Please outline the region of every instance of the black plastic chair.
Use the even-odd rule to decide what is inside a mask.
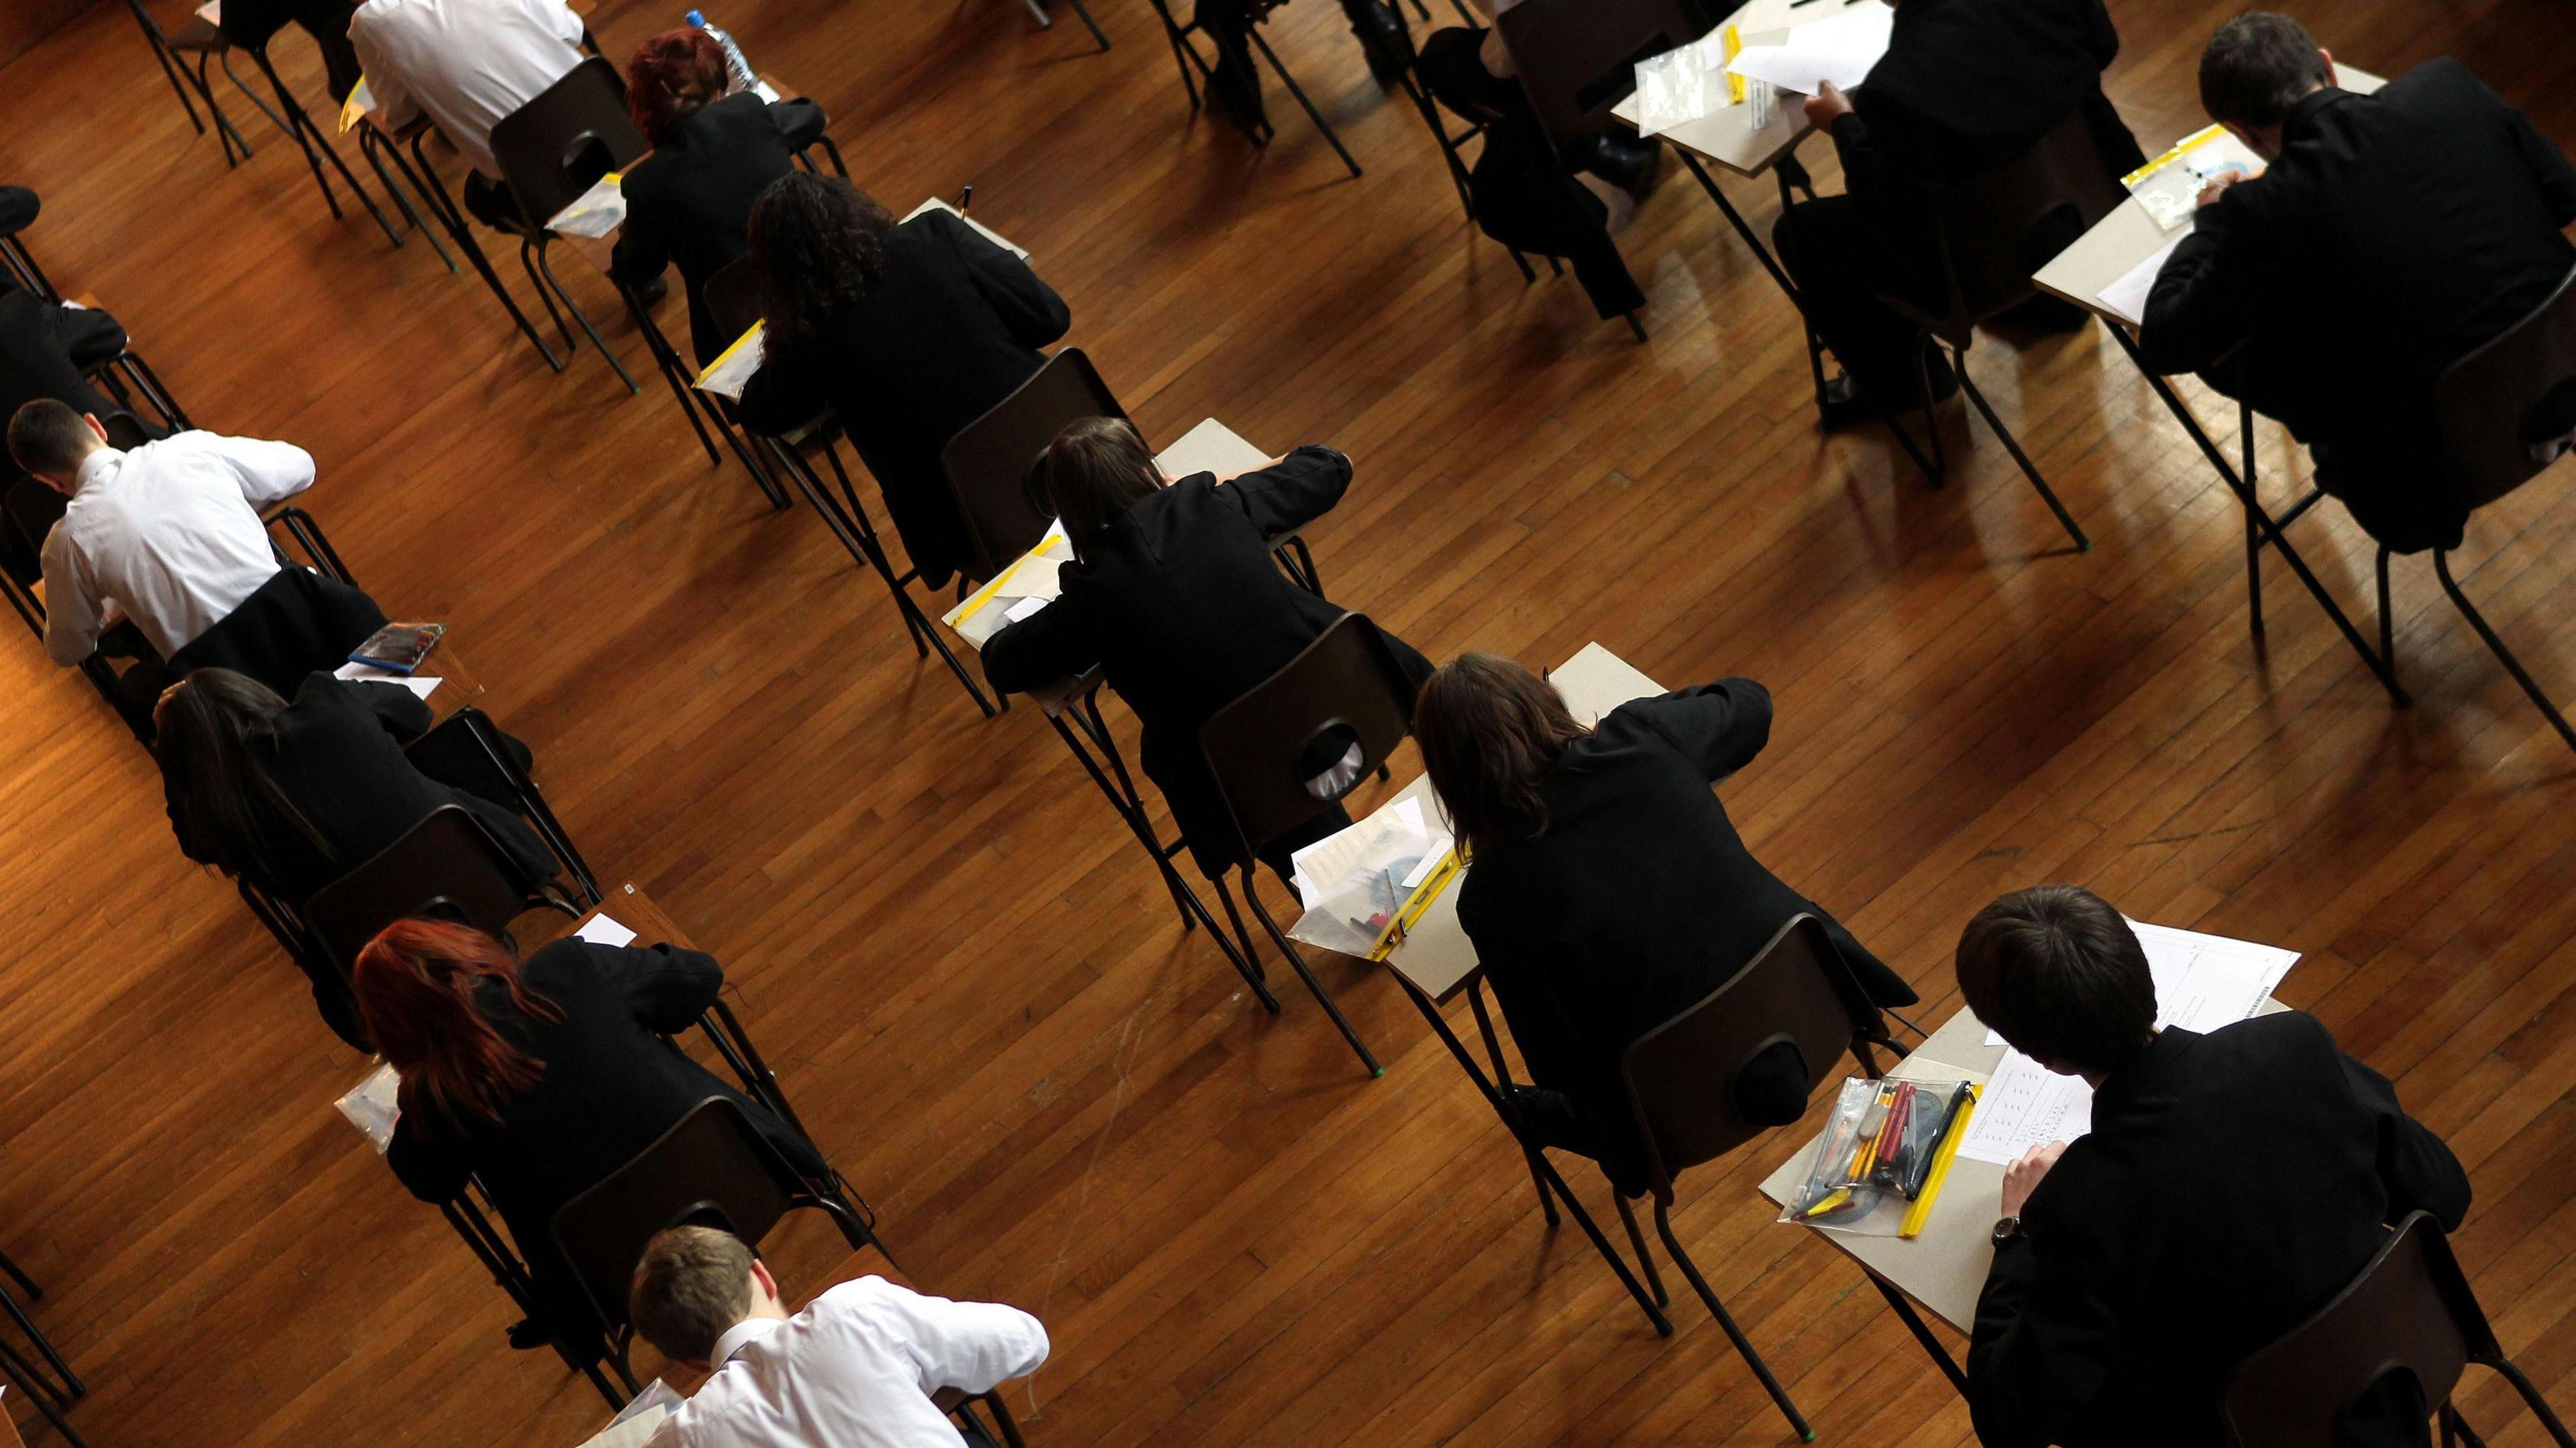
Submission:
[[[1848,1050],[1872,1077],[1882,1074],[1870,1047],[1880,1045],[1901,1056],[1879,1013],[1853,979],[1820,921],[1803,913],[1787,922],[1752,960],[1716,991],[1632,1043],[1621,1061],[1637,1128],[1644,1145],[1656,1226],[1665,1248],[1795,1430],[1810,1442],[1815,1434],[1675,1237],[1669,1219],[1676,1173],[1726,1154],[1772,1128],[1743,1117],[1731,1088],[1743,1067],[1781,1042],[1794,1045],[1806,1065],[1810,1091]],[[1625,1196],[1613,1195],[1660,1302],[1663,1294]]]
[[[577,918],[583,911],[573,900],[545,882],[523,879],[507,853],[462,806],[446,805],[435,810],[395,842],[310,898],[301,914],[325,960],[345,977],[360,950],[381,930],[398,920],[429,915],[445,915],[506,941],[512,922],[529,909],[546,908]]]
[[[237,166],[253,152],[216,100],[206,71],[210,61],[219,64],[237,89],[284,130],[287,123],[247,87],[229,63],[230,46],[213,24],[193,15],[176,35],[162,29],[141,0],[125,1],[198,135],[204,133],[207,119],[213,120],[228,168]],[[188,92],[193,89],[206,108],[208,118],[200,118]],[[182,56],[195,56],[193,66]]]
[[[379,207],[334,148],[330,140],[289,89],[277,71],[264,45],[236,47],[246,51],[266,78],[278,107],[269,113],[297,143],[335,221],[344,215],[322,165],[325,158],[397,248],[405,246],[405,238]],[[397,193],[395,199],[415,228],[419,228],[419,219]]]
[[[1095,41],[1100,52],[1104,53],[1111,49],[1111,43],[1088,9],[1085,0],[1070,0],[1072,7]],[[1054,19],[1048,8],[1048,0],[1022,0],[1026,7],[1042,28],[1053,29]]]
[[[2525,436],[2527,422],[2554,391],[2576,386],[2576,273],[2571,273],[2548,299],[2523,320],[2448,367],[2435,382],[2433,408],[2449,465],[2449,482],[2470,511],[2498,501],[2549,469]],[[2450,573],[2447,548],[2433,550],[2435,573],[2450,600],[2570,748],[2576,748],[2576,731],[2466,596]],[[2382,657],[2394,672],[2394,625],[2389,592],[2389,549],[2382,545],[2376,554]]]
[[[2504,1376],[2560,1448],[2576,1448],[2571,1435],[2531,1380],[2505,1355],[2438,1225],[2427,1211],[2407,1215],[2360,1273],[2325,1307],[2241,1363],[2221,1393],[2220,1415],[2230,1448],[2337,1448],[2344,1440],[2338,1419],[2374,1385],[2391,1372],[2411,1372],[2440,1424],[2442,1445],[2482,1443],[2451,1399],[2468,1363],[2479,1363]]]
[[[1244,26],[1249,47],[1264,59],[1356,180],[1364,173],[1335,130],[1309,98],[1260,31],[1262,20],[1284,0],[1240,0],[1251,15]],[[1182,76],[1192,111],[1201,110],[1213,95],[1213,66],[1200,53],[1191,36],[1204,32],[1195,19],[1185,25],[1176,19],[1167,0],[1152,0]],[[1265,117],[1258,126],[1244,131],[1257,148],[1266,148],[1275,137],[1275,127]]]
[[[871,1247],[893,1260],[869,1224],[840,1194],[836,1184],[812,1181],[785,1160],[732,1099],[712,1096],[698,1104],[638,1156],[557,1210],[549,1226],[555,1245],[586,1292],[621,1378],[635,1388],[628,1357],[634,1332],[626,1310],[633,1272],[651,1238],[669,1227],[692,1223],[721,1227],[755,1246],[790,1209],[817,1209],[831,1216],[852,1249]]]
[[[1129,418],[1084,352],[1070,347],[1060,350],[1006,398],[957,433],[942,450],[942,465],[966,527],[970,552],[965,574],[978,583],[991,578],[1038,544],[1054,521],[1053,505],[1034,483],[1035,469],[1058,434],[1069,424],[1091,417]]]
[[[533,777],[519,767],[495,722],[481,710],[468,705],[407,746],[406,753],[426,774],[489,799],[504,799],[528,821],[589,902],[597,903],[603,896],[593,872],[550,807]]]
[[[1961,183],[1942,199],[1936,213],[1943,299],[1932,308],[1900,295],[1882,294],[1880,300],[1949,350],[1961,389],[2079,548],[2089,551],[2090,541],[1977,386],[1965,360],[1977,326],[2038,296],[2033,274],[2048,257],[2032,255],[2033,239],[2041,226],[2071,217],[2070,235],[2080,235],[2128,199],[2115,170],[2103,158],[2087,115],[2079,108],[2020,157]],[[1918,374],[1923,390],[1929,461],[1893,417],[1888,424],[1936,485],[1947,480],[1946,460],[1931,397],[1928,363],[1918,347]]]
[[[753,434],[771,463],[795,483],[857,565],[873,570],[887,588],[919,658],[927,658],[934,649],[986,718],[1009,706],[985,693],[908,589],[920,577],[917,567],[896,572],[860,498],[837,445],[839,422],[828,409],[786,435]],[[724,266],[708,281],[704,294],[709,316],[723,332],[739,337],[762,319],[761,278],[750,257],[746,256]],[[838,493],[826,486],[801,449],[808,441],[818,446],[834,472]],[[739,415],[720,399],[712,399],[729,428],[740,424]],[[755,474],[767,475],[755,464]]]
[[[1244,896],[1274,943],[1375,1078],[1384,1071],[1289,937],[1262,904],[1256,874],[1258,849],[1314,821],[1336,806],[1370,772],[1377,771],[1410,731],[1414,691],[1373,623],[1361,614],[1347,613],[1273,675],[1209,718],[1199,733],[1203,756],[1237,827],[1235,862]],[[1359,751],[1359,765],[1338,790],[1320,788],[1308,768],[1318,751],[1336,741]],[[1218,888],[1247,957],[1258,958],[1223,878]]]
[[[491,150],[518,211],[518,223],[505,229],[519,238],[522,263],[570,350],[578,345],[556,302],[560,301],[632,393],[641,391],[582,309],[551,271],[546,252],[553,236],[546,223],[609,173],[620,171],[647,153],[650,147],[631,119],[616,66],[598,56],[588,57],[530,101],[495,124],[491,136]]]
[[[0,186],[0,262],[16,285],[49,302],[59,302],[64,299],[35,260],[24,239],[24,231],[41,215],[41,199],[33,189],[17,186]]]

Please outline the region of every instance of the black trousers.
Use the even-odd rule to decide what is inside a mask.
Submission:
[[[225,0],[221,30],[227,40],[238,47],[264,47],[279,29],[292,22],[311,34],[325,61],[328,91],[335,102],[344,102],[360,78],[361,67],[349,37],[349,25],[357,6],[349,0]]]
[[[521,212],[514,195],[504,184],[490,180],[478,171],[469,171],[462,188],[462,204],[468,214],[494,229],[516,233],[524,224]]]
[[[1927,343],[1916,326],[1878,300],[1879,293],[1899,290],[1903,282],[1859,199],[1846,195],[1796,203],[1786,210],[1772,233],[1776,253],[1798,287],[1810,324],[1862,392],[1909,399],[1921,395],[1917,361]]]

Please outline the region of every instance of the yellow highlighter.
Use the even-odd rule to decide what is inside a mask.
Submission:
[[[1961,1103],[1949,1130],[1941,1141],[1924,1185],[1902,1220],[1898,1235],[1902,1239],[1912,1239],[1918,1236],[1926,1222],[1965,1134],[1976,1103],[1979,1088],[1970,1086],[1967,1100]]]

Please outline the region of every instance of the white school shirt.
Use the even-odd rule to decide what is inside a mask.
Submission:
[[[41,555],[47,610],[46,648],[56,664],[77,665],[94,650],[111,599],[166,660],[221,620],[278,572],[280,566],[258,509],[307,489],[316,474],[312,457],[292,444],[189,431],[127,451],[100,449],[84,460],[64,516],[49,533]]]
[[[1049,1338],[1036,1318],[1013,1307],[920,1295],[874,1275],[835,1285],[790,1319],[753,1318],[737,1325],[717,1340],[714,1373],[686,1403],[657,1429],[646,1448],[959,1448],[964,1438],[930,1398],[944,1387],[975,1395],[1035,1370],[1048,1356]]]
[[[349,34],[385,126],[397,130],[423,111],[476,170],[493,182],[503,179],[489,142],[495,124],[533,99],[582,62],[583,21],[561,0],[367,0],[351,18]]]

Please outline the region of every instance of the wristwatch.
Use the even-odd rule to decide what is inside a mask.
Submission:
[[[1999,1250],[2006,1242],[2022,1238],[2021,1216],[2015,1214],[1999,1218],[1991,1231],[1991,1244]]]

